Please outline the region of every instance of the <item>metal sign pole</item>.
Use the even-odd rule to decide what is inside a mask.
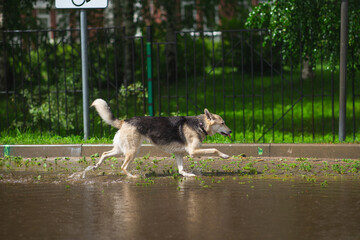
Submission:
[[[84,140],[87,140],[89,136],[89,104],[88,83],[88,68],[87,35],[87,16],[86,11],[85,9],[81,9],[80,14],[80,26],[81,42],[81,46],[82,78],[82,84],[83,106],[83,113],[84,135]]]
[[[340,74],[339,72],[340,77],[339,100],[339,141],[346,141],[346,82],[347,60],[347,56],[348,34],[348,0],[342,0],[341,7],[341,19],[340,42]]]
[[[82,83],[83,105],[83,113],[84,135],[84,140],[87,140],[89,137],[89,104],[88,81],[88,54],[87,49],[88,51],[87,42],[87,18],[86,9],[90,9],[107,8],[108,4],[108,0],[55,0],[55,7],[58,9],[80,9],[80,24],[81,46],[81,50],[82,72]]]

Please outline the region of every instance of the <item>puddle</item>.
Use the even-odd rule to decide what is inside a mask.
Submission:
[[[241,177],[227,176],[223,177],[207,176],[192,178],[178,178],[168,177],[146,178],[130,181],[125,178],[96,176],[80,183],[30,183],[26,184],[10,183],[0,183],[0,202],[0,239],[302,239],[357,239],[360,235],[360,181],[351,177],[334,177],[319,179],[317,183],[312,183],[301,178],[277,179],[270,179],[255,177]]]
[[[269,159],[234,157],[228,160],[198,159],[186,159],[184,168],[197,174],[195,178],[183,178],[177,174],[176,167],[173,159],[163,159],[141,158],[135,160],[129,167],[130,172],[140,177],[136,179],[128,178],[120,171],[121,160],[111,159],[95,171],[90,170],[86,174],[86,178],[82,178],[82,171],[95,163],[98,157],[75,159],[64,158],[54,159],[39,158],[25,159],[15,157],[0,159],[0,239],[248,239],[359,239],[360,233],[360,160],[334,160],[328,161],[309,159]]]

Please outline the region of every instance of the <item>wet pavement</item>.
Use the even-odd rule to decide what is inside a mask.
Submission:
[[[89,172],[84,180],[80,177],[82,170],[99,159],[96,155],[88,158],[0,158],[0,239],[359,239],[360,233],[360,164],[359,160],[340,159],[338,160],[245,158],[239,155],[227,160],[203,158],[189,159],[184,160],[185,170],[195,173],[196,177],[184,178],[177,174],[174,158],[137,158],[129,167],[130,172],[139,177],[135,179],[126,177],[119,168],[123,158],[114,158],[107,160],[101,169]]]

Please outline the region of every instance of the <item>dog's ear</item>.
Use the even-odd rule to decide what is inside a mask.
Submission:
[[[204,113],[207,119],[209,120],[213,120],[214,119],[212,115],[208,110],[206,107],[204,110]]]

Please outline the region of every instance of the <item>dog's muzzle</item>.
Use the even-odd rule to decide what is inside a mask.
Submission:
[[[221,131],[223,132],[220,132],[220,134],[227,137],[231,137],[231,135],[229,135],[233,132],[230,130],[226,132]]]

